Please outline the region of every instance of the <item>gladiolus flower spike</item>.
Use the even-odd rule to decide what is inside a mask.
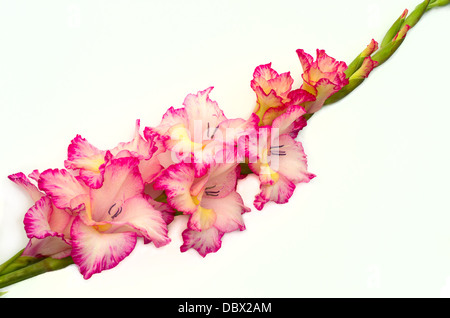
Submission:
[[[303,71],[296,88],[290,72],[279,73],[268,63],[256,67],[249,85],[255,94],[253,113],[247,118],[228,118],[217,102],[211,99],[212,87],[187,95],[180,108],[170,107],[156,126],[141,127],[141,120],[136,120],[133,138],[110,149],[97,148],[81,135],[76,135],[68,146],[64,169],[35,170],[27,175],[21,172],[9,175],[9,179],[25,191],[34,203],[24,215],[24,227],[29,242],[25,247],[0,266],[0,289],[10,285],[47,272],[61,269],[74,264],[85,279],[116,266],[133,251],[138,240],[154,248],[162,248],[171,242],[170,235],[179,235],[183,241],[179,251],[197,253],[203,257],[220,250],[223,236],[228,233],[245,230],[245,214],[252,211],[239,192],[237,184],[249,175],[254,175],[259,183],[259,191],[253,201],[254,209],[259,210],[270,204],[287,204],[299,185],[313,180],[315,175],[308,170],[307,158],[303,146],[296,138],[307,124],[307,120],[324,106],[332,104],[348,95],[366,79],[372,71],[388,60],[404,41],[407,34],[430,9],[450,4],[448,0],[425,0],[408,15],[408,9],[393,23],[380,43],[373,39],[349,64],[331,57],[323,49],[317,49],[315,58],[300,48],[296,52]],[[168,226],[176,217],[186,218],[186,228],[179,234],[169,233]]]

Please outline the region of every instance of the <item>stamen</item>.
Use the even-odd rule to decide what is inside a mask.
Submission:
[[[112,208],[117,204],[115,203],[109,208],[108,213],[110,216],[111,214],[111,212]]]
[[[120,207],[117,211],[111,218],[113,219],[119,215],[122,211],[122,207]]]
[[[214,136],[217,131],[219,127],[219,126],[218,124],[215,128],[215,131],[214,129],[213,133],[210,138],[212,138],[210,139],[214,138]]]
[[[122,211],[122,207],[118,208],[115,213],[111,216],[111,211],[116,204],[115,202],[110,208],[109,207],[108,213],[111,217],[111,219],[113,219],[119,215]]]
[[[216,187],[216,185],[212,185],[214,186],[206,187],[205,190],[205,194],[209,196],[218,196],[220,192],[220,190],[214,191],[210,191],[210,189],[212,189]]]
[[[281,151],[275,152],[271,151],[271,155],[284,156],[286,155],[286,152],[285,151]]]

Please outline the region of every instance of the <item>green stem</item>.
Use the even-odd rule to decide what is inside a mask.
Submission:
[[[378,62],[377,68],[378,67],[392,56],[394,53],[403,42],[404,38],[400,38],[395,40],[391,40],[400,29],[407,24],[411,27],[415,26],[425,13],[429,10],[433,8],[450,4],[450,0],[425,0],[417,6],[409,16],[404,16],[404,14],[391,26],[382,42],[379,50],[372,55],[372,59]],[[335,103],[349,94],[361,84],[366,79],[362,78],[353,79],[349,78],[349,84],[345,86],[338,92],[329,97],[325,102],[324,106]],[[313,116],[313,114],[308,114],[304,116],[307,120]],[[359,61],[353,62],[350,65],[354,64]],[[360,59],[359,55],[355,60]]]
[[[40,261],[42,258],[31,257],[27,256],[21,256],[18,258],[13,262],[8,265],[0,274],[1,275],[5,275],[9,273],[28,266]]]
[[[2,264],[0,266],[0,274],[1,276],[7,267],[8,269],[8,266],[16,261],[22,254],[24,250],[25,249],[22,249],[16,254],[8,260]]]
[[[62,259],[56,259],[48,257],[30,265],[9,273],[0,276],[0,288],[2,288],[39,275],[44,273],[61,269],[73,264],[73,261],[71,257],[67,257]]]
[[[444,6],[450,4],[450,0],[432,0],[428,6],[426,10],[428,10],[427,11],[439,6]]]

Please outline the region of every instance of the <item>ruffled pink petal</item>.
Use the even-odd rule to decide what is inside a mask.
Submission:
[[[188,229],[183,231],[182,236],[184,242],[180,249],[181,252],[185,252],[190,249],[194,249],[204,258],[207,254],[216,252],[220,249],[222,241],[221,240],[224,233],[218,231],[214,226],[206,230],[200,232]]]
[[[261,94],[268,95],[273,90],[276,95],[282,98],[284,103],[292,87],[294,81],[289,72],[279,74],[271,67],[271,63],[267,64],[261,65],[255,68],[253,75],[253,79],[251,82],[251,86],[259,98]]]
[[[104,181],[102,187],[98,189],[91,189],[90,193],[91,207],[91,219],[97,222],[109,221],[111,218],[112,211],[121,208],[123,204],[126,200],[144,192],[144,185],[138,168],[139,160],[133,157],[125,157],[123,158],[113,159],[105,169],[104,176]]]
[[[268,83],[271,88],[272,89],[276,91],[279,96],[283,97],[284,101],[286,99],[289,92],[291,91],[292,85],[294,81],[290,74],[290,72],[286,72],[281,74],[277,77],[269,80]]]
[[[71,142],[68,148],[68,158],[65,162],[65,167],[69,169],[88,169],[97,170],[100,165],[104,163],[103,160],[105,155],[105,151],[100,150],[94,146],[90,144],[87,140],[83,138],[78,134]]]
[[[51,257],[57,259],[64,258],[70,256],[72,249],[71,245],[59,237],[48,236],[42,239],[32,238],[29,241],[22,254],[23,256],[38,257]]]
[[[213,88],[211,87],[196,94],[189,94],[185,99],[183,104],[185,108],[187,119],[187,125],[177,125],[169,129],[170,139],[166,141],[167,147],[175,153],[179,161],[189,163],[194,163],[195,176],[200,177],[206,172],[210,164],[215,160],[216,146],[221,146],[212,140],[221,122],[227,120],[217,103],[209,98],[209,94]]]
[[[347,68],[347,67],[346,63],[342,61],[338,61],[335,59],[327,55],[324,50],[317,49],[316,53],[317,55],[317,66],[319,70],[323,73],[337,73],[336,75],[342,74]]]
[[[313,113],[319,110],[323,105],[326,99],[338,91],[344,86],[348,84],[348,80],[344,72],[346,71],[347,67],[346,63],[335,59],[327,55],[324,50],[317,50],[317,56],[315,62],[310,55],[299,49],[296,51],[304,71],[302,75],[302,78],[304,82],[301,88],[307,91],[316,97],[316,101],[310,101],[305,103],[305,110],[309,113]]]
[[[278,135],[288,134],[295,133],[307,125],[306,120],[302,116],[307,113],[302,106],[291,106],[282,114],[276,118],[274,120],[272,124],[272,129],[278,129]]]
[[[156,201],[150,197],[147,197],[148,202],[152,205],[152,207],[160,212],[163,219],[166,224],[170,224],[174,219],[176,211],[168,204],[164,202],[160,202]]]
[[[71,142],[68,148],[68,159],[64,161],[64,165],[67,169],[80,170],[80,177],[89,187],[96,188],[100,187],[103,181],[103,173],[105,162],[106,151],[100,150],[79,135],[77,135]]]
[[[214,224],[216,220],[216,214],[214,210],[205,208],[203,206],[199,205],[196,210],[190,217],[188,223],[188,228],[193,230],[196,231],[201,231],[206,230],[212,227]],[[203,199],[202,202],[204,201]]]
[[[254,69],[253,78],[250,84],[252,89],[256,91],[256,87],[260,87],[267,94],[269,93],[272,88],[269,86],[268,81],[276,78],[280,75],[271,67],[271,63],[260,65]]]
[[[96,189],[100,187],[102,187],[101,186],[103,182],[103,176],[104,170],[103,166],[98,170],[100,171],[80,170],[79,173],[79,178],[83,180],[85,184],[92,188]]]
[[[289,92],[288,99],[289,97],[289,102],[286,104],[290,107],[295,106],[304,106],[302,105],[306,102],[313,101],[316,99],[316,96],[305,90],[301,89],[297,89]]]
[[[272,185],[260,183],[260,193],[255,196],[254,205],[256,209],[261,210],[267,202],[272,201],[279,204],[287,203],[289,199],[292,195],[295,189],[295,184],[284,176],[280,174],[278,181]]]
[[[215,220],[214,225],[219,231],[225,233],[234,231],[239,230],[241,231],[245,229],[245,226],[242,214],[250,211],[250,209],[245,206],[241,196],[235,191],[229,193],[226,197],[218,198],[207,196],[202,199],[201,206],[207,209],[210,209],[214,211],[216,216]]]
[[[22,172],[18,172],[20,173],[13,174],[8,176],[9,179],[15,183],[20,186],[27,192],[34,202],[38,201],[44,194],[33,184],[30,181]]]
[[[314,87],[316,94],[316,100],[311,102],[305,102],[305,108],[308,113],[312,113],[316,112],[321,109],[324,103],[329,97],[337,92],[344,86],[348,84],[348,80],[341,81],[338,85],[332,82],[326,78],[320,78],[316,83]]]
[[[25,215],[24,220],[25,229],[28,238],[35,237],[41,239],[47,236],[56,236],[60,233],[55,233],[50,227],[48,220],[49,220],[52,212],[52,205],[51,201],[49,197],[44,196],[35,203],[28,211]]]
[[[65,169],[48,169],[41,173],[38,183],[39,188],[47,193],[51,198],[56,207],[63,209],[67,208],[72,209],[78,207],[70,202],[78,196],[88,193],[88,188],[78,181],[78,179]]]
[[[164,190],[167,196],[167,202],[175,209],[187,213],[191,213],[196,212],[197,206],[194,202],[190,192],[194,179],[195,172],[193,166],[185,163],[179,163],[170,166],[163,171],[159,177],[155,180],[154,187],[157,190]]]
[[[188,122],[187,115],[185,108],[183,108],[175,109],[174,107],[170,107],[163,116],[160,124],[154,128],[155,131],[162,135],[166,135],[170,128],[179,125],[186,127],[188,126]]]
[[[42,239],[48,236],[55,236],[63,238],[65,240],[70,240],[69,234],[69,230],[71,223],[73,220],[73,216],[63,210],[57,209],[52,203],[49,197],[42,197],[29,209],[24,218],[24,224],[26,233],[29,238],[35,238]]]
[[[136,234],[132,232],[116,233],[102,233],[96,230],[94,227],[85,225],[80,218],[76,218],[71,228],[72,244],[72,252],[71,256],[85,279],[89,279],[94,274],[114,267],[132,252],[136,244],[137,239]]]
[[[226,163],[216,164],[210,169],[207,181],[204,185],[205,191],[205,196],[209,193],[216,198],[221,198],[227,196],[230,192],[235,190],[236,188],[237,179],[239,175],[240,169],[238,164],[233,162],[234,163]]]
[[[264,114],[260,123],[261,126],[268,126],[272,125],[274,119],[275,119],[282,114],[288,109],[288,105],[286,104],[281,105],[283,106],[277,107],[272,107],[267,109]]]
[[[34,181],[38,182],[40,176],[40,172],[36,169],[32,171],[33,172],[28,175],[29,178],[34,180]]]
[[[294,139],[288,135],[282,135],[279,139],[280,148],[273,149],[272,154],[275,155],[274,153],[279,153],[278,160],[279,167],[273,167],[273,169],[295,183],[305,182],[309,182],[315,175],[307,171],[307,159],[302,144]]]
[[[296,52],[298,56],[304,72],[305,73],[310,69],[314,61],[314,58],[303,50],[304,49],[298,49]]]
[[[184,108],[180,109],[169,109],[164,116],[162,122],[156,129],[157,132],[170,138],[164,139],[164,144],[167,149],[171,150],[172,155],[176,157],[173,161],[177,162],[194,163],[195,172],[195,176],[199,177],[204,174],[214,160],[215,153],[213,145],[213,139],[220,123],[227,119],[219,107],[217,103],[209,98],[209,94],[213,88],[211,87],[196,94],[189,94],[183,102]],[[210,147],[204,148],[210,143]]]
[[[253,112],[247,120],[241,119],[233,119],[222,122],[218,130],[222,139],[218,141],[222,143],[221,151],[217,151],[215,157],[215,162],[220,163],[238,163],[245,162],[249,149],[251,143],[255,141],[251,139],[256,135],[255,132],[257,131],[260,118]]]
[[[161,173],[164,168],[159,162],[156,156],[148,160],[141,160],[139,164],[139,170],[141,174],[143,181],[145,184],[153,182],[157,176]]]
[[[241,118],[231,119],[226,120],[221,123],[215,131],[214,136],[214,145],[216,152],[223,150],[230,151],[239,143],[239,140],[246,137],[257,129],[260,120],[256,114],[253,112],[247,120]],[[221,161],[215,160],[221,163],[227,161]],[[205,148],[206,150],[209,146],[209,143]]]
[[[257,96],[257,102],[254,113],[261,119],[259,125],[271,125],[274,119],[285,112],[288,107],[294,105],[298,105],[304,101],[301,97],[298,91],[291,91],[293,80],[289,72],[279,74],[271,68],[271,63],[258,66],[255,70],[253,79],[251,82],[251,86]]]
[[[161,212],[157,210],[151,205],[147,199],[142,196],[137,196],[125,201],[119,214],[111,221],[114,227],[118,227],[121,232],[127,230],[122,227],[126,225],[137,231],[138,235],[143,237],[148,241],[146,242],[152,241],[157,248],[168,244],[170,240],[167,235],[167,225],[162,216]]]
[[[214,87],[210,87],[202,91],[200,91],[196,94],[189,94],[185,99],[183,103],[185,107],[186,112],[188,119],[188,126],[190,130],[191,135],[194,136],[196,135],[194,131],[197,122],[201,123],[201,131],[200,129],[202,135],[209,130],[211,130],[218,126],[221,122],[227,119],[224,114],[222,110],[218,106],[217,102],[213,101],[209,98],[209,95],[213,88]],[[193,140],[195,142],[199,141]]]
[[[167,141],[168,136],[163,136],[154,129],[149,127],[145,127],[144,132],[144,138],[148,141],[153,143],[154,147],[152,157],[148,160],[141,160],[139,167],[144,183],[149,183],[153,182],[156,177],[161,173],[164,168],[159,159],[159,156],[167,150],[164,145],[166,139]]]
[[[273,108],[277,109],[277,111],[283,111],[287,106],[283,102],[283,98],[277,95],[273,89],[267,94],[263,91],[261,87],[256,87],[255,91],[257,95],[257,104],[253,112],[261,118],[260,125],[267,125],[271,123],[269,122],[263,122],[264,115],[268,109]]]

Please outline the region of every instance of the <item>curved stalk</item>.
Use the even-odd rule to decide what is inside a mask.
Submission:
[[[19,282],[39,275],[44,273],[61,269],[73,264],[73,261],[71,257],[67,257],[62,259],[55,259],[48,257],[39,261],[28,266],[22,268],[0,276],[0,289],[5,287]]]
[[[401,16],[394,23],[387,32],[378,51],[377,51],[371,56],[374,61],[378,62],[376,68],[389,59],[404,41],[407,31],[414,26],[415,26],[425,13],[434,8],[450,4],[450,0],[426,0],[421,3],[406,17],[407,11],[406,9]],[[324,106],[332,104],[340,100],[349,94],[359,86],[366,78],[351,78],[351,74],[346,74],[349,79],[349,84],[345,86],[339,91],[331,96],[325,101]],[[304,116],[307,120],[313,116],[313,114],[308,114]],[[359,55],[355,60],[362,59]],[[354,64],[359,61],[353,61],[350,65]]]

